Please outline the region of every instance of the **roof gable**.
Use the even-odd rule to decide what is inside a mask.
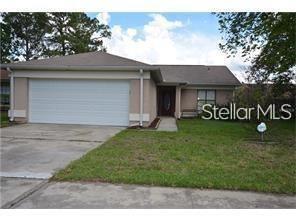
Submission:
[[[22,66],[74,66],[78,67],[89,66],[95,66],[124,67],[124,66],[135,67],[150,66],[144,63],[114,55],[105,52],[99,51],[83,53],[65,56],[54,57],[43,59],[26,61],[24,62],[19,62],[11,64],[13,67]]]

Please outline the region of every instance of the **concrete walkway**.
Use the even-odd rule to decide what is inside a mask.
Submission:
[[[177,131],[178,129],[177,127],[175,118],[171,117],[160,117],[161,120],[159,126],[157,130],[160,131]]]
[[[206,190],[179,188],[157,187],[129,185],[117,185],[106,183],[90,183],[50,182],[27,197],[14,204],[13,208],[103,208],[296,208],[296,196],[279,195],[237,191],[210,190]]]

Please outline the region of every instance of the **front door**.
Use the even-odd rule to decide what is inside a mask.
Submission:
[[[175,86],[162,86],[158,87],[158,115],[161,116],[174,116],[175,110],[175,96],[176,92],[175,90]]]

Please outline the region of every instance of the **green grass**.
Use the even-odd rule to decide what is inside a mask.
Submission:
[[[259,137],[254,123],[238,122],[210,121],[193,119],[178,121],[179,132],[164,132],[133,130],[126,130],[118,134],[98,148],[94,149],[78,160],[74,161],[67,167],[56,174],[52,179],[59,181],[101,181],[117,183],[139,184],[178,187],[206,188],[240,190],[248,190],[289,194],[296,193],[295,125],[294,121],[287,121],[267,122],[268,130],[265,137],[267,141],[277,142],[262,144],[258,143]]]
[[[9,118],[7,112],[2,112],[1,110],[0,114],[1,120],[1,125],[0,123],[1,128],[4,127],[8,126],[9,124]]]

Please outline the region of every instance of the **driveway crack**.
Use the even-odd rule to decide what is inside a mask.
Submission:
[[[33,194],[38,191],[42,189],[43,188],[47,187],[49,185],[48,180],[45,180],[43,181],[29,190],[25,192],[24,193],[17,197],[13,200],[7,203],[0,207],[3,209],[9,209],[13,208],[18,205]]]

